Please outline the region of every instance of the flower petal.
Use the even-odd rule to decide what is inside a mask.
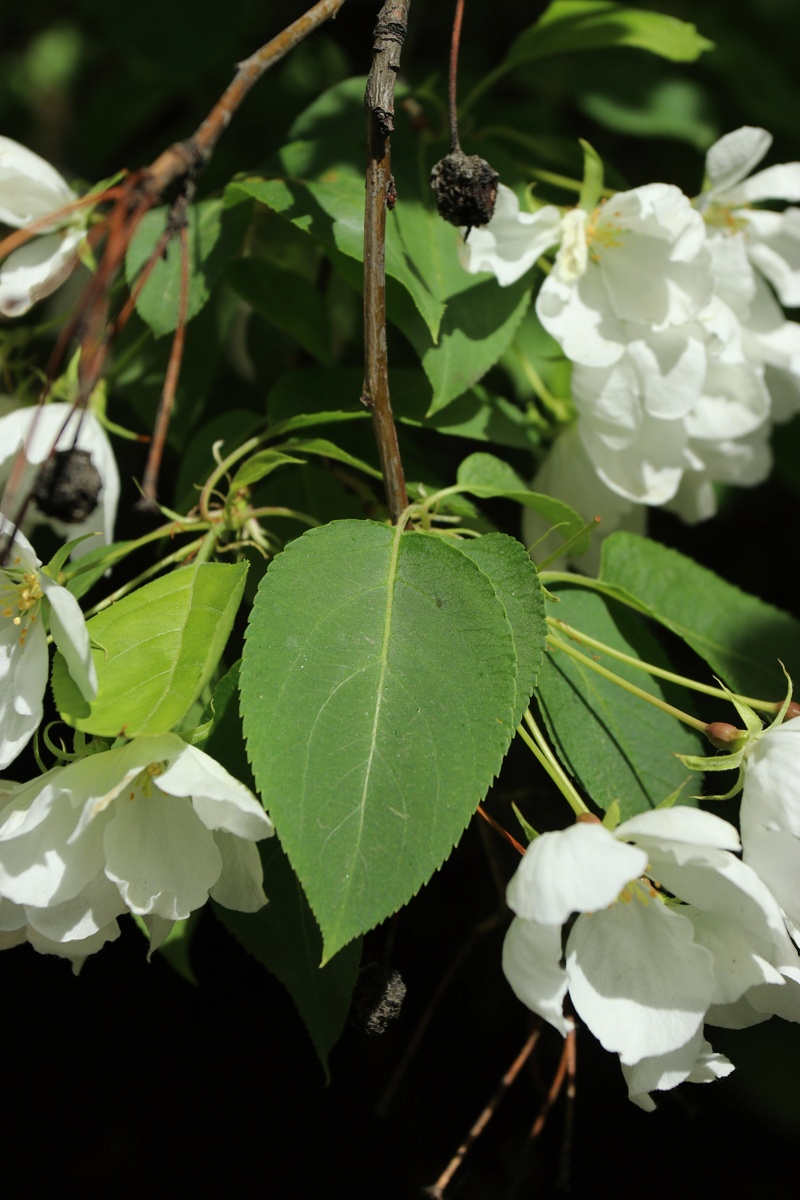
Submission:
[[[551,1024],[565,1037],[573,1023],[562,1012],[568,984],[566,972],[561,965],[561,931],[559,927],[542,925],[534,921],[514,918],[504,940],[502,959],[503,971],[517,997],[529,1008]]]
[[[547,206],[533,213],[521,212],[515,192],[499,183],[494,214],[488,226],[472,229],[459,251],[462,264],[469,273],[492,271],[502,286],[510,285],[523,276],[546,250],[558,241],[560,234],[560,212],[553,206]]]
[[[645,852],[618,842],[601,824],[577,823],[565,830],[543,834],[531,843],[507,889],[507,903],[519,916],[548,925],[562,925],[573,912],[588,912],[604,908],[615,900],[627,883],[641,875],[648,863]]]
[[[54,233],[34,238],[10,254],[0,265],[0,313],[10,317],[18,317],[29,311],[33,304],[51,294],[64,282],[78,262],[78,247],[84,236],[84,230],[71,229],[61,233]]]
[[[568,939],[566,964],[571,998],[579,1015],[606,1049],[617,1052],[625,1065],[670,1052],[686,1044],[701,1026],[714,990],[713,956],[704,948],[695,944],[692,923],[654,898],[647,903],[636,897],[627,903],[618,903],[605,911],[578,918]]]
[[[707,152],[705,167],[709,186],[704,193],[705,197],[720,197],[747,176],[768,151],[772,143],[772,137],[764,128],[744,126],[723,136]]]
[[[195,747],[184,744],[179,754],[172,758],[166,770],[156,779],[156,786],[171,796],[190,796],[199,818],[209,830],[224,829],[241,837],[255,841],[271,835],[273,831],[272,823],[255,796],[210,756]]]
[[[141,914],[153,913],[170,920],[182,920],[207,901],[210,890],[218,880],[222,869],[222,860],[212,835],[199,820],[188,797],[172,797],[167,801],[155,788],[149,796],[139,789],[131,802],[117,802],[105,831],[106,875],[116,883],[130,911]]]
[[[68,204],[75,199],[75,194],[56,170],[42,158],[22,145],[6,137],[0,138],[0,222],[15,227],[22,227],[45,216],[49,213]]]
[[[244,912],[256,912],[268,902],[263,887],[263,869],[258,849],[253,842],[221,830],[214,833],[214,839],[222,857],[222,871],[219,879],[210,892],[211,898],[226,908]]]
[[[51,607],[50,620],[51,630],[58,649],[64,657],[70,674],[86,700],[91,701],[97,695],[97,677],[92,655],[89,635],[81,608],[74,596],[64,587],[42,574],[40,580],[43,591]]]

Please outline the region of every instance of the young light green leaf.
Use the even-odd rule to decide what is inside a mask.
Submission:
[[[595,804],[605,811],[614,800],[618,800],[622,819],[654,807],[688,778],[675,753],[696,754],[699,738],[672,717],[629,693],[568,656],[565,652],[551,648],[545,658],[535,694],[553,744],[565,768],[577,779]],[[661,649],[645,625],[622,607],[591,592],[568,586],[555,589],[560,602],[553,612],[568,624],[614,648],[660,666],[669,666]],[[599,663],[652,694],[686,709],[686,695],[615,659],[604,660],[597,654]]]
[[[248,752],[260,791],[321,928],[326,960],[355,936],[374,926],[407,902],[448,856],[500,766],[513,734],[516,697],[516,656],[512,628],[490,579],[455,544],[435,535],[407,533],[367,521],[339,521],[305,533],[274,559],[262,581],[249,623],[242,672],[242,708]]]
[[[190,279],[187,319],[194,317],[208,300],[213,286],[225,266],[240,249],[249,219],[250,206],[246,204],[227,206],[219,199],[200,201],[189,208],[188,231]],[[180,241],[173,236],[165,256],[156,263],[136,303],[137,311],[157,336],[173,332],[177,326],[181,283]],[[128,249],[125,266],[127,283],[132,286],[140,269],[147,263],[165,227],[167,210],[163,207],[151,210],[141,221]]]
[[[204,564],[178,569],[142,587],[101,612],[87,623],[98,681],[97,698],[89,705],[81,697],[60,654],[55,655],[52,683],[56,704],[65,722],[84,732],[104,736],[135,736],[167,732],[180,723],[210,677],[227,642],[244,587],[247,563],[235,564]]]
[[[794,679],[800,677],[800,623],[788,614],[744,592],[678,552],[634,534],[620,532],[611,535],[603,545],[600,579],[637,600],[653,617],[686,641],[733,690],[779,701],[785,693],[785,680],[780,662]]]
[[[523,32],[512,45],[502,65],[505,70],[552,55],[619,46],[635,47],[674,61],[691,62],[713,47],[713,43],[700,35],[694,25],[665,14],[643,10],[604,0],[553,0],[536,23]]]

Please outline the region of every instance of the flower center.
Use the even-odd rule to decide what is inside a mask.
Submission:
[[[704,209],[702,214],[705,221],[708,226],[718,229],[727,234],[733,234],[746,231],[747,226],[747,218],[735,216],[731,209],[725,205],[718,202],[712,202]]]
[[[652,900],[658,900],[663,902],[665,898],[648,877],[644,876],[631,882],[625,887],[618,898],[619,902],[626,904],[635,901],[648,906]]]
[[[165,771],[167,764],[166,762],[151,762],[142,771],[133,782],[132,790],[129,795],[129,800],[135,800],[137,792],[149,798],[152,794],[152,781]]]
[[[590,259],[595,262],[600,262],[597,247],[618,247],[622,245],[620,235],[623,229],[600,217],[606,217],[603,202],[588,216],[580,207],[566,213],[561,221],[562,239],[555,266],[559,279],[565,283],[573,283],[585,273]]]
[[[24,647],[29,628],[35,624],[43,596],[37,573],[13,566],[2,572],[6,582],[0,585],[0,615],[18,627],[20,645]],[[22,562],[18,557],[16,563]]]

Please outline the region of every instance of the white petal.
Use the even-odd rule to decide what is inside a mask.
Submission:
[[[710,187],[705,194],[719,195],[721,199],[727,191],[742,180],[764,156],[772,144],[772,136],[762,128],[746,126],[727,134],[717,141],[709,150],[706,157],[706,173]]]
[[[752,211],[747,214],[748,234],[748,252],[750,259],[772,285],[782,304],[788,307],[796,307],[800,302],[800,209],[790,208],[781,214],[764,211]]]
[[[796,717],[764,733],[752,748],[747,758],[745,780],[742,802],[742,824],[786,831],[800,838],[800,717]]]
[[[58,172],[42,158],[8,137],[0,137],[0,222],[16,227],[21,227],[71,202],[76,196]]]
[[[499,184],[494,214],[488,226],[472,229],[467,240],[460,249],[461,263],[469,273],[492,271],[502,286],[507,286],[523,276],[546,250],[558,241],[560,234],[560,212],[553,206],[547,206],[534,213],[520,212],[519,203],[515,194],[503,184]]]
[[[171,796],[190,796],[200,819],[209,830],[224,829],[243,838],[257,840],[271,835],[273,831],[272,823],[259,802],[250,790],[232,776],[215,760],[196,747],[184,745],[180,753],[171,760],[166,770],[156,779],[156,786]]]
[[[222,868],[222,860],[212,835],[199,820],[188,797],[174,797],[167,799],[154,788],[150,796],[138,790],[133,800],[118,799],[105,832],[106,875],[118,885],[121,895],[132,912],[141,914],[154,913],[170,920],[182,920],[207,901],[210,888],[217,882]]]
[[[33,238],[13,252],[0,264],[0,313],[12,317],[21,316],[29,310],[33,304],[51,294],[64,282],[78,262],[78,247],[84,236],[84,231],[72,228],[62,233],[53,233]]]
[[[86,938],[78,939],[63,943],[57,942],[45,937],[32,928],[28,928],[28,940],[37,952],[53,954],[72,960],[74,973],[78,975],[86,957],[100,950],[107,942],[114,941],[120,936],[119,926],[115,920],[96,933]]]
[[[702,1030],[698,1030],[697,1034],[684,1046],[666,1055],[645,1059],[634,1065],[621,1067],[629,1089],[629,1098],[646,1111],[652,1111],[655,1106],[647,1093],[658,1090],[670,1090],[685,1081],[699,1083],[709,1082],[730,1074],[735,1068],[725,1056],[714,1052],[702,1035]]]
[[[771,166],[744,180],[736,190],[737,203],[740,196],[744,203],[749,204],[772,199],[794,202],[800,201],[800,163],[794,162]]]
[[[153,953],[162,946],[174,927],[176,921],[152,914],[144,914],[141,918],[149,932],[149,946],[147,956],[148,963],[151,960]]]
[[[114,922],[115,918],[127,910],[116,886],[110,882],[101,870],[78,895],[69,900],[43,908],[26,908],[27,922],[30,929],[54,942],[63,943],[93,937]]]
[[[637,898],[591,916],[578,917],[567,943],[567,970],[571,998],[579,1015],[605,1048],[619,1053],[622,1063],[633,1064],[643,1058],[666,1054],[686,1044],[700,1028],[714,989],[713,958],[705,948],[694,944],[692,923],[654,898],[648,904]]]
[[[781,907],[793,922],[800,923],[800,841],[792,834],[778,830],[771,830],[743,825],[744,861],[766,884]]]
[[[224,831],[218,831],[213,836],[222,858],[222,871],[219,879],[210,892],[211,897],[226,908],[244,912],[256,912],[268,902],[263,887],[263,870],[259,853],[254,843]]]
[[[642,875],[648,859],[644,852],[620,843],[600,824],[577,823],[565,830],[543,834],[531,843],[507,889],[506,902],[519,916],[548,925],[562,925],[573,912],[589,912],[604,908],[615,901],[626,884]]]
[[[28,624],[24,646],[20,640],[20,628],[0,613],[0,770],[12,762],[24,748],[41,722],[43,714],[43,702],[49,671],[49,660],[46,635],[40,619],[36,625]],[[4,573],[0,570],[0,589],[4,581]]]
[[[57,646],[64,657],[70,674],[87,702],[93,700],[97,693],[97,677],[91,650],[90,640],[84,617],[77,600],[68,590],[42,574],[40,580],[45,595],[51,606],[50,620],[51,630]]]
[[[649,846],[653,844],[649,839],[654,839],[655,843],[666,842],[681,843],[693,848],[702,847],[717,849],[738,850],[740,846],[739,836],[734,826],[714,814],[684,805],[674,805],[641,813],[620,824],[614,832],[614,836],[622,840],[632,839],[638,844]]]
[[[565,1037],[572,1023],[563,1013],[563,1003],[567,990],[567,975],[561,964],[561,928],[554,926],[544,926],[532,921],[515,918],[508,929],[503,945],[502,964],[503,971],[517,997],[529,1008],[551,1024]]]
[[[739,925],[727,914],[711,913],[689,905],[682,905],[679,912],[691,920],[694,927],[696,944],[705,946],[713,956],[714,962],[715,985],[712,1000],[714,1004],[733,1004],[752,987],[766,983],[782,985],[783,979],[779,971],[760,955],[759,950],[770,953],[771,947],[767,941],[754,940],[749,931]]]

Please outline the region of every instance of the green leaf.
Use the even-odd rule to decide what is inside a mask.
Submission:
[[[622,532],[611,535],[603,545],[600,579],[634,598],[655,618],[686,641],[733,690],[768,699],[781,700],[786,690],[785,678],[779,664],[780,659],[793,679],[800,679],[800,623],[790,615],[746,593],[677,552],[637,535]]]
[[[506,498],[536,511],[554,526],[558,526],[560,536],[565,540],[579,533],[585,527],[585,522],[570,506],[549,496],[529,491],[524,482],[508,464],[490,454],[479,452],[470,456],[461,463],[457,476],[458,484],[471,494],[481,498]],[[585,534],[574,542],[576,555],[585,552],[589,543],[589,533]]]
[[[515,539],[501,533],[494,533],[475,539],[466,539],[458,543],[458,548],[476,563],[490,579],[504,607],[512,630],[517,661],[516,692],[514,715],[514,726],[519,724],[528,705],[537,680],[544,653],[547,633],[543,593],[536,570],[523,545]]]
[[[655,806],[690,777],[674,754],[694,754],[698,747],[698,737],[667,714],[627,692],[561,651],[550,647],[541,671],[536,696],[554,746],[566,769],[575,776],[596,805],[605,811],[615,799],[619,802],[622,820]],[[568,586],[556,589],[560,603],[550,609],[552,615],[611,647],[660,666],[669,667],[661,648],[641,621],[622,607],[591,592]],[[592,652],[599,663],[652,694],[686,709],[686,693],[657,681],[634,667]]]
[[[692,62],[715,45],[699,34],[695,26],[665,14],[643,10],[604,0],[553,0],[537,22],[522,33],[512,45],[501,68],[507,70],[551,55],[618,46],[634,46],[673,61]]]
[[[265,320],[291,336],[315,358],[325,365],[332,366],[331,335],[328,310],[319,291],[312,283],[293,272],[282,269],[261,259],[249,258],[231,262],[225,276],[226,280],[243,299]]]
[[[228,639],[244,588],[247,565],[205,564],[178,569],[142,587],[87,622],[98,680],[98,695],[90,706],[82,697],[67,670],[62,655],[55,655],[52,683],[56,704],[64,720],[83,732],[112,737],[160,734],[175,729],[209,680]]]
[[[433,388],[433,397],[428,412],[430,416],[437,413],[479,381],[499,359],[510,344],[528,309],[531,297],[530,279],[526,277],[507,287],[499,288],[494,280],[477,280],[474,286],[449,299],[440,327],[437,345],[432,345],[413,330],[409,331],[415,348],[420,356],[423,368]]]
[[[225,266],[240,249],[249,219],[249,205],[226,206],[220,198],[195,203],[189,210],[188,238],[190,275],[187,319],[194,317],[208,300],[213,286]],[[158,260],[136,303],[137,311],[157,337],[172,332],[177,327],[181,283],[180,240],[173,236],[165,257]],[[127,253],[125,268],[128,285],[133,286],[139,271],[150,258],[166,224],[167,208],[161,207],[148,212],[138,226]]]
[[[127,542],[114,542],[96,547],[72,562],[67,566],[66,571],[70,573],[75,572],[66,581],[67,588],[75,597],[79,599],[88,592],[93,585],[104,576],[110,565],[115,561],[114,552],[124,549],[128,544]]]
[[[231,494],[236,492],[239,488],[249,487],[267,476],[280,466],[290,464],[305,465],[305,460],[296,458],[274,449],[265,449],[254,454],[243,463],[236,473],[231,482],[229,490]]]
[[[516,660],[512,628],[490,580],[455,544],[435,535],[405,533],[367,521],[341,521],[305,533],[274,559],[261,583],[248,628],[242,672],[242,707],[248,752],[260,790],[322,930],[326,960],[358,934],[376,925],[407,902],[448,856],[500,766],[515,728]]]

